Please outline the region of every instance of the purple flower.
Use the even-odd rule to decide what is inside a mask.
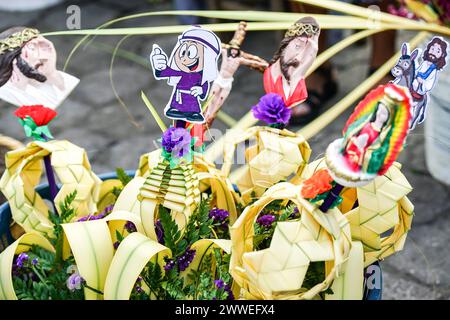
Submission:
[[[94,215],[90,214],[81,218],[76,221],[78,222],[82,222],[87,221],[98,220],[103,218],[113,210],[114,205],[110,205],[112,206],[107,206],[103,211],[96,215]]]
[[[230,286],[229,285],[225,285],[225,290],[228,294],[227,300],[233,300],[235,299],[232,291]]]
[[[222,279],[217,279],[219,280],[214,280],[214,282],[215,286],[219,289],[224,289],[224,291],[228,293],[227,300],[234,300],[234,296],[231,289],[230,285],[226,284],[225,283]]]
[[[19,254],[16,260],[16,264],[18,268],[22,268],[25,262],[27,262],[29,258],[28,254],[23,252]]]
[[[164,240],[164,232],[160,219],[157,219],[155,223],[155,229],[157,237],[159,243],[164,245],[165,241]]]
[[[81,276],[76,265],[71,265],[67,268],[66,272],[71,275],[67,278],[66,283],[66,285],[69,290],[73,292],[73,291],[81,289],[85,281]]]
[[[172,156],[178,157],[182,157],[187,154],[191,151],[191,136],[188,130],[181,128],[172,127],[164,132],[162,139],[162,145],[165,151],[172,154]]]
[[[291,109],[287,108],[281,96],[277,94],[273,93],[269,93],[261,97],[258,104],[252,107],[252,110],[254,117],[265,122],[269,125],[287,125],[291,116]]]
[[[80,274],[76,272],[70,275],[66,282],[67,288],[71,291],[80,290],[84,281],[84,280],[80,275]]]
[[[260,225],[267,228],[271,227],[272,224],[275,220],[275,216],[273,215],[264,215],[260,217],[259,217],[256,222]]]
[[[98,218],[96,219],[101,219],[107,215],[107,214],[111,213],[114,207],[114,205],[110,205],[110,206],[105,207],[101,213],[96,216]]]
[[[168,259],[166,262],[165,267],[164,265],[164,270],[167,272],[171,270],[175,267],[175,261],[171,259]]]
[[[289,217],[289,218],[293,219],[298,217],[299,216],[299,212],[298,207],[295,207],[293,211]]]
[[[90,215],[84,216],[82,217],[77,220],[77,222],[82,222],[87,221],[93,216],[89,214]]]
[[[181,272],[187,269],[190,264],[194,258],[196,253],[196,250],[192,249],[187,249],[184,254],[177,259],[177,262],[180,273]]]
[[[32,265],[36,266],[38,263],[38,258],[33,258],[31,262],[32,264]]]
[[[134,224],[135,223],[133,223],[129,221],[127,221],[124,227],[127,232],[130,233],[136,232],[137,230]]]
[[[217,288],[220,289],[224,288],[225,284],[223,280],[221,279],[217,279],[219,280],[214,280],[214,283]]]
[[[144,290],[140,287],[142,286],[136,286],[135,289],[137,293],[142,293],[143,291]]]
[[[208,217],[211,218],[216,222],[224,223],[225,221],[229,216],[230,215],[228,211],[226,210],[215,208],[211,210],[210,211]]]
[[[120,242],[118,241],[114,242],[113,245],[114,249],[116,249],[117,250],[120,244]]]

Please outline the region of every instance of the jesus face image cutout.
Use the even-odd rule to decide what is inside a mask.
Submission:
[[[210,83],[214,81],[218,74],[217,65],[217,61],[220,54],[220,40],[213,32],[197,27],[192,27],[179,36],[178,41],[169,59],[162,49],[158,45],[154,44],[150,59],[154,74],[156,79],[168,79],[168,84],[174,87],[171,98],[165,109],[165,114],[168,118],[176,120],[182,120],[194,123],[203,123],[205,120],[203,115],[200,101],[205,100],[208,95]]]
[[[78,79],[57,69],[56,65],[57,57],[57,53],[52,42],[40,35],[38,30],[29,28],[19,27],[13,27],[0,34],[0,99],[18,106],[26,105],[41,104],[51,108],[55,108],[59,106],[78,83]]]

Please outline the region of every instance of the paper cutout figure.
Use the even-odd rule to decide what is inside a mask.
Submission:
[[[334,180],[341,185],[353,187],[365,185],[377,176],[385,173],[395,160],[402,149],[408,130],[411,113],[411,103],[412,99],[407,88],[391,84],[387,84],[372,91],[360,102],[349,119],[343,131],[343,138],[333,141],[326,150],[326,163]]]
[[[426,117],[427,104],[429,99],[428,94],[433,88],[437,80],[437,74],[446,66],[446,62],[448,43],[440,37],[434,37],[427,45],[426,49],[422,55],[422,61],[419,67],[417,67],[420,50],[416,49],[409,55],[409,46],[406,42],[402,46],[402,55],[396,65],[391,71],[395,78],[392,82],[396,84],[404,86],[408,88],[413,99],[412,112],[412,119],[410,125],[410,130],[413,130],[417,124],[423,123]]]
[[[164,111],[166,116],[171,119],[178,120],[183,120],[195,123],[202,123],[205,121],[202,112],[200,101],[205,99],[208,94],[210,83],[216,79],[218,74],[217,65],[217,61],[220,54],[220,40],[213,32],[197,27],[192,27],[179,36],[178,41],[169,59],[162,49],[156,44],[154,44],[150,59],[154,74],[156,79],[168,79],[168,84],[174,87],[171,98]]]
[[[40,35],[38,30],[24,27],[13,27],[0,34],[0,99],[4,100],[17,106],[38,104],[55,109],[61,104],[78,83],[79,79],[56,69],[56,64],[57,54],[52,42]]]
[[[410,90],[414,102],[413,109],[413,117],[411,123],[411,130],[414,129],[417,124],[421,124],[425,119],[428,100],[428,94],[433,88],[437,80],[437,73],[445,67],[447,53],[448,43],[439,37],[434,37],[427,45],[427,47],[422,56],[422,63],[418,68]]]
[[[296,106],[307,99],[307,91],[305,83],[305,74],[316,58],[318,49],[318,39],[320,32],[320,28],[316,20],[311,17],[305,17],[300,19],[288,29],[277,51],[269,63],[269,66],[264,73],[264,88],[267,93],[275,93],[281,95],[287,107],[292,107]]]

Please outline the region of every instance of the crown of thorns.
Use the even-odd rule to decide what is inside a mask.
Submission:
[[[27,28],[15,33],[4,39],[0,40],[0,54],[4,53],[5,51],[14,49],[20,47],[25,43],[32,39],[37,37],[39,35],[39,31],[36,29],[30,28]]]
[[[319,33],[319,28],[320,27],[309,24],[300,23],[296,23],[290,27],[289,28],[285,33],[285,37],[289,37],[306,35],[310,37]]]

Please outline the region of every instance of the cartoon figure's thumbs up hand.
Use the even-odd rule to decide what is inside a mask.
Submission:
[[[164,52],[157,44],[153,44],[152,53],[151,51],[150,57],[150,61],[154,70],[162,71],[162,70],[166,69],[167,65],[167,56]]]

